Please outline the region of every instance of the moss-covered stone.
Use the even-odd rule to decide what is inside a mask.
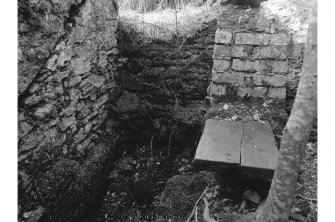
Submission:
[[[213,172],[202,172],[198,173],[193,173],[189,175],[177,175],[169,179],[166,185],[165,191],[161,194],[160,204],[158,208],[158,212],[156,222],[165,222],[163,221],[175,222],[186,221],[192,210],[197,200],[201,195],[206,187],[211,184],[215,181],[214,174]]]

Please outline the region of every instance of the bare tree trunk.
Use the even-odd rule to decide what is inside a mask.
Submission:
[[[278,164],[272,182],[269,194],[262,210],[257,216],[257,221],[261,222],[288,221],[290,210],[292,206],[297,183],[298,173],[300,168],[303,155],[313,124],[317,114],[317,5],[316,0],[312,1],[312,14],[310,17],[308,35],[302,71],[302,76],[300,80],[297,93],[292,112],[285,128],[280,149]]]

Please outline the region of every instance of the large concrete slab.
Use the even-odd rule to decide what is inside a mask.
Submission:
[[[243,121],[234,121],[215,119],[208,119],[205,124],[205,127],[196,152],[195,159],[195,167],[201,169],[218,171],[225,170],[229,168],[234,168],[245,175],[257,177],[262,177],[271,180],[277,163],[278,155],[278,150],[276,146],[274,136],[269,122],[262,123],[255,121],[251,121],[247,122]]]
[[[278,154],[278,150],[275,141],[271,126],[268,122],[264,123],[260,123],[256,121],[244,122],[244,131],[241,148],[241,166],[246,167],[258,168],[265,169],[275,169],[277,165]]]
[[[206,162],[209,164],[216,162],[234,164],[240,164],[240,151],[241,141],[243,133],[243,126],[242,122],[234,121],[228,121],[216,119],[208,119],[205,124],[205,127],[196,152],[195,158],[195,162]]]

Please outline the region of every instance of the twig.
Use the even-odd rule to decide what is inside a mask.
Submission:
[[[312,198],[308,198],[301,195],[301,194],[297,194],[302,198],[310,201],[317,201],[317,199]]]
[[[200,201],[206,193],[208,190],[208,185],[204,190],[203,192],[196,202],[190,216],[186,222],[190,222]]]
[[[190,36],[191,35],[187,35],[187,36],[183,41],[179,48],[178,49],[178,53],[180,51],[183,45]]]
[[[198,218],[197,220],[198,216],[197,214],[198,208],[198,207],[197,205],[195,212],[195,218],[196,222],[198,222]]]
[[[177,16],[178,11],[177,7],[178,7],[176,3],[176,1],[174,2],[175,4],[175,26],[176,30],[177,42],[177,47],[178,45],[178,16],[177,18],[178,14]]]
[[[152,152],[153,148],[153,142],[154,134],[151,138],[151,157],[153,157],[153,150]]]
[[[134,202],[136,202],[136,200],[130,191],[127,187],[126,185],[125,188],[129,195],[130,195]]]
[[[194,62],[194,60],[198,59],[202,54],[208,50],[208,48],[204,49],[206,50],[201,51],[201,53],[200,54],[195,56],[190,62],[183,67],[181,68],[187,68],[188,66]]]
[[[210,217],[209,208],[209,204],[206,198],[206,197],[203,198],[205,205],[205,206],[203,214],[203,218],[205,222],[218,222]]]
[[[170,152],[171,138],[174,132],[176,125],[177,124],[175,124],[172,131],[169,136],[168,151],[167,159],[166,162],[166,166],[167,166],[169,158]]]
[[[120,205],[120,204],[124,198],[124,196],[123,196],[120,201],[119,201],[117,205],[111,214],[111,218],[113,215]]]

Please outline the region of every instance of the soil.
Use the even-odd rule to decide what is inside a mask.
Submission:
[[[154,141],[148,141],[145,145],[140,145],[131,151],[125,151],[120,159],[116,162],[114,170],[110,173],[107,192],[101,201],[99,210],[85,221],[154,221],[157,207],[159,206],[161,193],[163,192],[167,181],[171,176],[192,171],[192,160],[194,153],[195,147],[177,147],[174,143],[174,137],[168,143],[162,146],[157,146]]]

